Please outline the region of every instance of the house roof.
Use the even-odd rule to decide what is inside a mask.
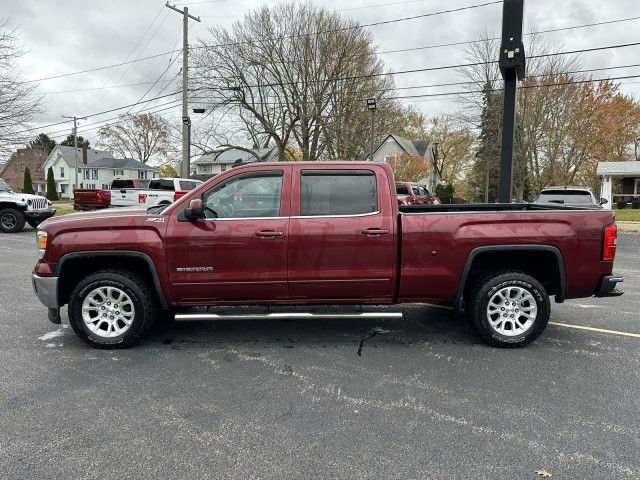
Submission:
[[[623,161],[621,162],[598,162],[597,169],[597,174],[601,176],[640,176],[640,161]]]
[[[241,150],[233,148],[234,149],[222,150],[215,150],[209,153],[203,155],[193,163],[197,164],[218,163],[225,164],[233,164],[237,162],[247,163],[255,160],[255,157],[251,153]],[[256,153],[260,156],[259,161],[268,161],[276,155],[277,151],[277,147],[272,147],[255,149]]]
[[[133,159],[126,158],[124,159],[120,159],[109,157],[103,157],[88,162],[85,168],[96,168],[119,169],[149,170],[155,170],[155,168]]]
[[[88,163],[95,160],[106,157],[113,158],[113,154],[109,151],[105,151],[88,148],[87,151],[87,161]],[[61,153],[65,161],[74,161],[74,147],[71,146],[57,145],[52,152],[52,153],[57,150]],[[78,161],[82,163],[82,148],[77,148],[78,156]]]
[[[424,156],[427,152],[431,144],[431,141],[427,139],[415,140],[409,140],[395,134],[388,134],[383,140],[377,147],[374,151],[374,155],[382,145],[386,142],[389,137],[393,138],[396,143],[407,153],[411,155]]]

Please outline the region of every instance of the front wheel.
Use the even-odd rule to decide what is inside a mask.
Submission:
[[[25,217],[23,213],[19,210],[12,208],[6,208],[0,210],[0,231],[4,233],[15,233],[20,232],[24,228],[25,222]]]
[[[535,340],[544,330],[548,323],[550,315],[550,304],[549,297],[544,288],[535,278],[520,272],[494,272],[479,281],[470,289],[465,309],[475,329],[485,342],[498,347],[521,347]]]
[[[155,297],[144,279],[125,271],[101,271],[85,277],[75,288],[71,295],[69,306],[69,319],[74,332],[89,345],[101,348],[122,348],[130,346],[139,341],[150,328],[156,315]]]

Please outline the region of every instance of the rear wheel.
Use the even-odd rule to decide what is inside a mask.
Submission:
[[[542,285],[534,278],[521,272],[494,272],[475,283],[470,289],[465,309],[472,324],[479,335],[489,344],[499,347],[521,347],[535,340],[544,330],[547,326],[550,314],[550,303],[548,295]]]
[[[101,348],[122,348],[130,346],[139,341],[151,327],[157,311],[154,294],[144,279],[125,271],[101,271],[88,276],[77,285],[71,295],[69,306],[69,319],[74,332],[83,340],[90,345]]]
[[[23,213],[19,210],[12,208],[7,208],[0,210],[0,231],[4,233],[13,233],[20,232],[24,228],[25,222],[25,218]]]

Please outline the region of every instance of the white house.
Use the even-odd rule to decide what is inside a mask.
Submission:
[[[109,189],[111,182],[115,179],[138,179],[142,180],[159,178],[160,174],[156,168],[147,165],[133,159],[121,159],[106,157],[90,161],[80,169],[80,177],[82,188],[91,189]]]
[[[605,198],[608,202],[606,207],[611,208],[614,200],[620,200],[631,201],[640,196],[640,161],[621,161],[619,162],[598,162],[597,169],[597,175],[602,177],[601,198]],[[614,182],[616,182],[619,190],[614,193]]]
[[[61,198],[73,198],[73,188],[99,188],[108,189],[113,178],[138,179],[145,179],[158,178],[159,174],[156,169],[132,159],[116,159],[111,152],[79,147],[74,155],[74,147],[57,145],[49,155],[44,165],[45,176],[51,166],[53,170],[57,192]],[[76,171],[76,160],[78,167]]]
[[[277,147],[272,147],[268,148],[259,148],[254,150],[258,154],[259,158],[248,152],[237,149],[233,149],[225,150],[217,149],[202,156],[192,163],[192,172],[199,178],[204,179],[209,178],[237,165],[259,161],[261,162],[274,161],[278,161],[278,151]]]
[[[432,167],[430,172],[426,178],[419,180],[425,183],[434,191],[437,184],[443,180],[440,172],[436,164],[433,145],[430,140],[409,140],[394,134],[388,134],[373,152],[373,161],[378,162],[387,162],[400,157],[405,154],[424,157]],[[406,179],[397,179],[401,181]],[[368,155],[366,160],[369,160]]]

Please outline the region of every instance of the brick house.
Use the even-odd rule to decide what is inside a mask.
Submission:
[[[34,189],[37,194],[42,194],[46,193],[46,173],[44,165],[48,157],[45,151],[35,149],[26,148],[22,149],[18,149],[10,158],[0,171],[0,177],[6,181],[15,192],[22,192],[24,180],[24,172],[27,167],[30,171]]]

